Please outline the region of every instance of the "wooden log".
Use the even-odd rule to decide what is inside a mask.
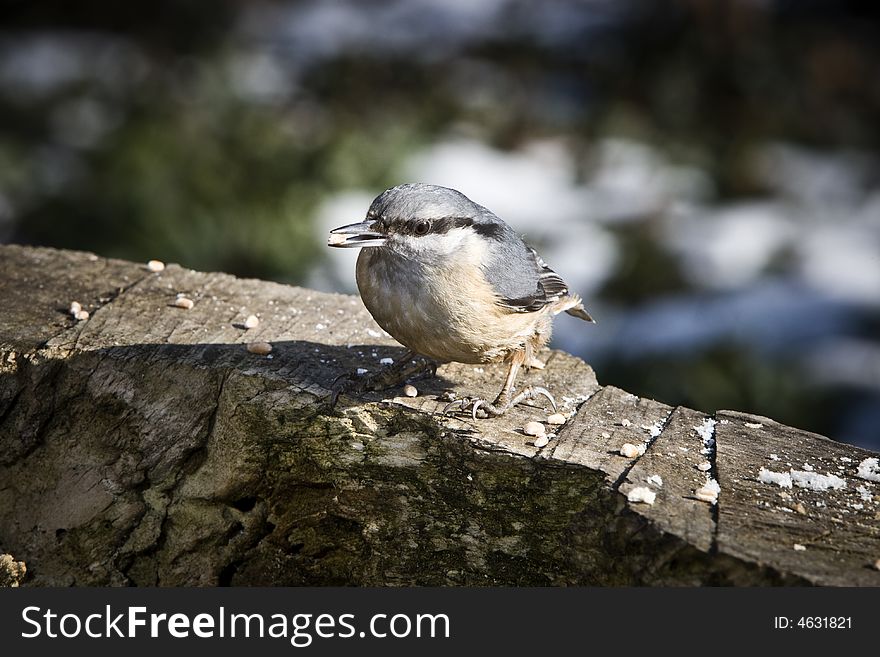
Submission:
[[[503,367],[447,364],[432,379],[417,381],[418,397],[406,397],[400,389],[341,398],[335,409],[328,405],[332,381],[355,368],[374,369],[405,352],[370,319],[359,299],[215,273],[195,272],[173,265],[155,274],[142,265],[53,249],[1,246],[0,295],[6,312],[0,327],[0,551],[28,564],[24,585],[612,585],[781,584],[880,585],[880,537],[876,483],[861,464],[877,455],[766,420],[732,412],[705,413],[639,398],[612,387],[600,387],[590,366],[562,351],[545,352],[546,369],[529,371],[520,382],[546,386],[556,395],[568,420],[543,448],[521,430],[531,420],[545,421],[552,410],[542,403],[519,406],[500,419],[441,416],[443,392],[492,398],[503,382]],[[840,489],[783,488],[760,480],[762,466],[778,474],[809,471],[834,474],[844,482]],[[721,484],[717,504],[701,499],[697,492],[710,476]],[[639,487],[655,493],[653,504],[628,500]],[[67,310],[74,299],[91,315],[79,322]],[[260,341],[272,345],[270,354],[250,353],[246,344]],[[624,443],[644,447],[644,455],[622,456]],[[178,294],[194,301],[191,309],[177,307]],[[251,313],[261,318],[255,329],[243,326]]]

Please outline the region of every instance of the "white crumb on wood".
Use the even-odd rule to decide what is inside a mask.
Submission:
[[[549,443],[550,437],[546,435],[541,435],[536,437],[534,441],[534,446],[537,448],[543,448]]]
[[[711,454],[714,452],[715,444],[714,434],[716,422],[713,418],[706,418],[701,425],[693,427],[694,430],[702,440],[703,446],[701,453],[705,455]]]
[[[759,429],[763,428],[763,424],[759,423],[752,423],[746,422],[744,426],[750,429]]]
[[[661,476],[657,474],[652,474],[647,479],[647,483],[651,484],[659,488],[663,486],[663,481]]]
[[[381,333],[372,329],[366,329],[366,332],[370,337],[377,338],[381,337]]]
[[[704,472],[711,470],[711,465],[708,461],[704,461],[696,465],[696,468],[701,471]]]
[[[165,265],[162,261],[156,260],[151,260],[147,262],[147,267],[149,271],[156,273],[163,271],[165,269]]]
[[[388,357],[384,357],[379,360],[380,365],[391,365],[395,362],[392,358]]]
[[[173,305],[179,308],[188,310],[194,307],[194,302],[190,299],[184,296],[178,296],[175,300]]]
[[[701,425],[693,427],[694,430],[705,443],[713,437],[716,421],[711,418],[706,418]]]
[[[659,421],[652,425],[642,425],[641,429],[648,431],[650,437],[655,438],[659,436],[662,432],[663,426],[663,422]]]
[[[790,473],[786,472],[774,472],[762,467],[759,472],[758,478],[761,483],[770,484],[775,484],[784,488],[792,488],[792,481]]]
[[[824,491],[830,489],[841,489],[846,487],[845,480],[833,474],[828,474],[824,475],[814,472],[802,471],[791,469],[791,475],[792,483],[800,487],[816,491]]]
[[[75,320],[81,321],[88,320],[90,316],[89,312],[85,310],[80,310],[74,314]]]
[[[620,421],[621,426],[628,427],[632,425],[632,422],[628,419],[625,418]]]
[[[868,481],[880,482],[880,464],[878,464],[878,458],[866,458],[860,462],[857,468],[857,476]]]
[[[807,549],[806,546],[796,543],[792,546],[795,551],[804,551]]]
[[[76,301],[72,301],[69,308],[69,313],[75,317],[82,309],[81,304]]]
[[[638,503],[643,503],[653,505],[656,499],[656,493],[646,487],[640,486],[641,487],[636,487],[629,491],[627,498],[629,502]]]
[[[418,396],[418,391],[416,387],[410,384],[404,385],[403,391],[405,396],[413,398]]]
[[[773,453],[772,452],[769,456],[770,460],[777,461],[781,460],[780,459],[780,458],[777,454]]]
[[[356,374],[359,376],[361,376],[367,373],[368,371],[367,369],[363,368],[357,368],[356,370]]]
[[[247,317],[244,323],[245,329],[252,329],[258,326],[260,321],[258,317],[252,314]]]
[[[866,502],[871,502],[873,499],[873,494],[869,491],[867,487],[863,485],[859,485],[856,490],[860,495],[862,500]]]
[[[809,472],[810,472],[814,471],[814,467],[808,463],[804,463],[803,466],[803,470]]]
[[[612,435],[608,432],[602,432],[601,436],[605,439],[609,439],[611,436]]]
[[[848,457],[842,456],[838,458],[840,461],[848,463],[853,461],[852,460],[852,459]]]
[[[625,443],[620,447],[619,453],[626,458],[633,458],[645,454],[646,444],[634,445],[630,443]]]

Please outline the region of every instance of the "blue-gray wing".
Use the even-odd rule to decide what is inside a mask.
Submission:
[[[534,250],[530,249],[535,261],[536,267],[534,281],[534,287],[528,292],[522,296],[501,298],[498,303],[504,307],[517,312],[535,312],[567,295],[569,291],[567,284],[551,269],[547,266]]]
[[[497,296],[497,304],[513,312],[535,312],[569,294],[568,285],[551,269],[544,262],[533,249],[529,247],[508,227],[504,224],[505,232],[504,239],[494,245],[491,258],[485,263],[484,270],[487,280],[492,286]]]

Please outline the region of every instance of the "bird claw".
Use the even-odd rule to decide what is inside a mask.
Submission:
[[[363,393],[369,389],[369,383],[363,377],[352,372],[346,372],[336,377],[330,385],[331,394],[329,400],[329,405],[331,409],[335,407],[341,394],[353,394],[358,395]]]
[[[504,402],[501,394],[492,404],[481,398],[464,398],[450,402],[443,408],[442,415],[447,415],[452,408],[459,406],[459,412],[465,412],[470,407],[471,415],[474,420],[490,417],[497,417],[503,415],[511,408],[524,401],[532,399],[538,396],[544,396],[550,403],[554,411],[558,411],[556,402],[551,393],[545,388],[537,386],[528,386],[509,401]]]
[[[478,416],[478,411],[482,405],[488,408],[492,407],[485,400],[478,398],[473,398],[465,397],[463,398],[454,400],[446,405],[443,409],[441,415],[448,415],[450,410],[458,405],[458,412],[466,412],[467,408],[472,406],[472,410],[471,413],[474,420],[478,419],[480,417],[486,417],[486,411],[482,411],[482,416]]]
[[[465,397],[460,399],[454,399],[450,402],[445,405],[442,411],[441,415],[447,415],[451,409],[455,406],[459,406],[459,411],[463,412],[467,406],[471,401],[469,398]]]
[[[526,399],[531,399],[539,395],[543,395],[550,403],[555,413],[558,409],[557,404],[551,393],[545,388],[538,386],[529,386],[512,401],[510,405],[514,405]],[[524,398],[523,395],[527,395]]]
[[[472,417],[475,422],[478,418],[477,413],[481,406],[489,406],[485,400],[481,399],[477,399],[473,401],[472,413]]]

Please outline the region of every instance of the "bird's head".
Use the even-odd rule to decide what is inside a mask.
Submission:
[[[440,186],[424,184],[404,184],[386,190],[372,202],[364,221],[334,229],[330,233],[328,245],[342,248],[365,247],[387,248],[407,258],[425,260],[446,257],[467,246],[483,240],[502,239],[506,225],[494,215],[456,190]]]

